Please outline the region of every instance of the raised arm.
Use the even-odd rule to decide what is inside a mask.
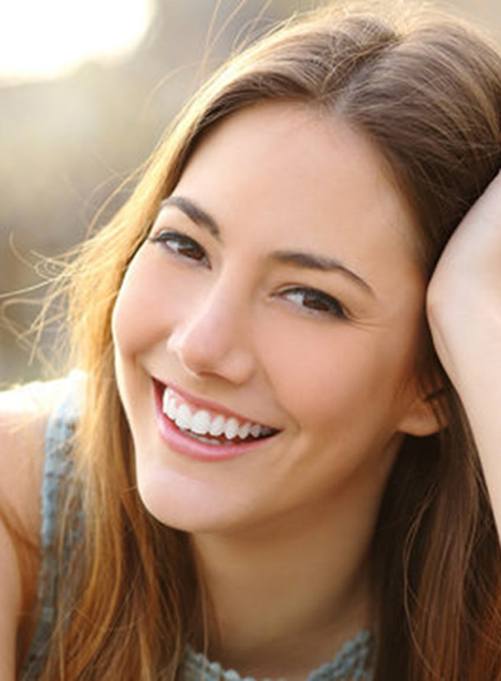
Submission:
[[[469,420],[482,463],[499,535],[501,538],[501,174],[500,172],[461,223],[447,245],[436,268],[428,289],[427,303],[428,315],[435,347],[443,365],[461,398]]]

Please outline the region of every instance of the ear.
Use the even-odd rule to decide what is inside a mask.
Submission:
[[[446,427],[447,423],[444,413],[440,403],[444,393],[443,387],[424,394],[420,390],[416,390],[415,397],[411,400],[398,425],[398,430],[403,433],[420,437],[431,435],[441,430]]]

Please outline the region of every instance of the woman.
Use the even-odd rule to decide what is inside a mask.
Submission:
[[[14,678],[16,640],[21,678],[47,680],[213,678],[266,677],[432,681],[501,678],[500,548],[495,519],[501,523],[501,480],[495,407],[501,398],[500,341],[501,179],[496,177],[501,155],[501,56],[481,38],[454,20],[391,20],[380,14],[330,9],[286,24],[224,66],[187,106],[152,159],[133,196],[110,224],[86,244],[67,274],[75,365],[84,373],[45,387],[30,410],[23,390],[5,396],[2,423],[3,456],[4,542],[0,627],[4,678]],[[43,487],[41,563],[30,549],[40,529],[36,489]],[[50,412],[44,471],[39,462],[44,430]]]

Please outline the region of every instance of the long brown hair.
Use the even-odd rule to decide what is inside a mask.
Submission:
[[[212,125],[239,109],[263,100],[294,100],[343,117],[373,143],[389,167],[416,220],[419,255],[428,277],[454,228],[497,171],[501,157],[501,56],[486,40],[454,18],[429,17],[415,10],[393,18],[370,3],[368,10],[350,6],[324,9],[289,21],[225,64],[193,98],[169,129],[132,196],[110,224],[83,245],[80,255],[68,270],[73,362],[87,374],[86,398],[75,441],[75,484],[68,487],[67,510],[81,503],[84,517],[83,544],[58,596],[57,622],[42,680],[150,681],[174,678],[179,671],[185,646],[200,627],[204,611],[200,585],[183,534],[161,525],[146,512],[136,490],[131,438],[114,380],[111,312],[127,265],[144,238],[162,199],[172,191],[198,141]],[[372,557],[378,612],[374,681],[402,680],[487,681],[501,678],[500,548],[478,456],[461,403],[434,354],[429,336],[423,339],[422,367],[428,378],[427,390],[435,389],[437,415],[447,424],[439,434],[423,438],[406,437],[387,485],[374,538]]]

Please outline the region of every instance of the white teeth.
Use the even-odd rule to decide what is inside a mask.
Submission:
[[[211,436],[217,437],[223,434],[225,427],[225,419],[222,415],[218,415],[212,419],[210,426],[209,432]]]
[[[163,411],[171,420],[175,421],[177,414],[177,406],[175,398],[170,388],[166,388],[164,392],[162,406]]]
[[[177,414],[177,407],[176,402],[174,397],[171,397],[168,402],[167,404],[167,408],[168,409],[164,410],[170,419],[175,421]]]
[[[194,415],[191,420],[191,424],[190,428],[193,432],[198,434],[203,435],[209,432],[210,424],[210,416],[208,412],[204,410],[198,410]]]
[[[257,424],[253,424],[250,428],[250,433],[253,437],[258,438],[261,432],[261,426]]]
[[[165,414],[167,411],[167,407],[169,400],[172,396],[172,392],[170,388],[166,388],[163,394],[162,407]]]
[[[162,409],[169,419],[175,422],[178,428],[182,430],[189,430],[200,436],[207,435],[218,437],[222,435],[229,440],[233,440],[238,436],[242,441],[250,435],[255,438],[274,433],[271,428],[254,423],[246,422],[242,424],[234,417],[227,418],[220,414],[214,415],[204,409],[193,412],[187,404],[181,401],[171,388],[166,388],[162,400]]]
[[[178,410],[175,421],[176,425],[182,430],[185,430],[190,428],[192,416],[190,408],[185,404],[181,404]]]
[[[249,422],[247,422],[239,428],[238,433],[238,435],[240,439],[244,439],[248,437],[249,433],[250,433],[251,425]]]
[[[233,439],[237,436],[239,429],[239,425],[238,420],[232,417],[227,420],[225,427],[224,434],[227,439]]]

